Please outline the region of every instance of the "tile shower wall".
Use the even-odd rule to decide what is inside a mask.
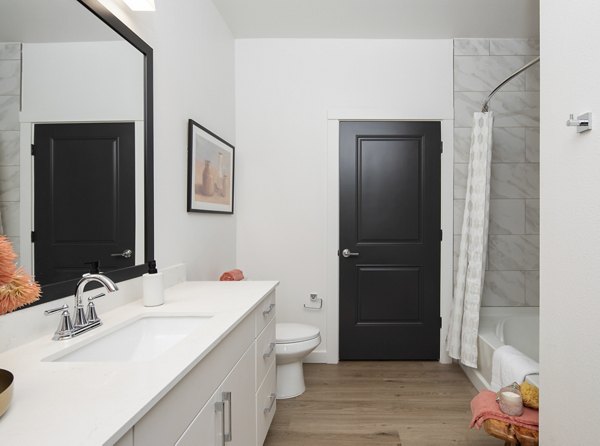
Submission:
[[[19,202],[20,198],[19,171],[20,158],[19,149],[20,144],[19,133],[20,74],[21,70],[21,43],[0,43],[0,217],[3,229],[2,233],[8,236],[17,252],[19,247],[19,215],[20,207]]]
[[[494,97],[489,106],[495,116],[494,122],[488,260],[482,306],[539,306],[539,63],[508,83]],[[454,141],[455,158],[454,181],[454,232],[455,270],[457,266],[463,215],[472,118],[473,112],[481,110],[482,104],[489,92],[508,76],[539,54],[539,41],[530,39],[454,39],[454,96],[455,118]]]

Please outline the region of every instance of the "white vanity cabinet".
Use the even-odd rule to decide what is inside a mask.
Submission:
[[[164,446],[168,445],[187,446],[262,446],[275,411],[275,292],[271,291],[258,305],[252,313],[247,316],[194,367],[153,407],[133,426],[133,446]]]

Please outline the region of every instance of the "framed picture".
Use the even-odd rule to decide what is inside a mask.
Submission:
[[[234,174],[234,146],[194,121],[190,119],[188,126],[188,197],[187,212],[204,212],[233,214]]]

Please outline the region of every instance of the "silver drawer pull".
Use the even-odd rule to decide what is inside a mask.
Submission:
[[[263,359],[267,359],[268,358],[272,355],[274,350],[276,346],[276,343],[272,342],[273,343],[270,343],[268,352],[264,353],[263,355]]]
[[[224,442],[232,442],[232,392],[222,392],[222,399],[225,405],[226,402],[228,406],[228,432],[226,435],[224,432]]]
[[[268,308],[268,309],[263,311],[263,316],[266,316],[271,313],[271,311],[275,308],[275,304],[273,303],[271,303]]]
[[[215,412],[220,412],[221,418],[221,433],[220,431],[221,446],[225,446],[225,409],[224,407],[225,403],[221,401],[222,402],[216,402],[215,405]]]
[[[264,409],[264,414],[266,414],[270,413],[273,408],[274,405],[276,400],[276,395],[275,393],[271,393],[269,397],[270,403],[268,407]]]

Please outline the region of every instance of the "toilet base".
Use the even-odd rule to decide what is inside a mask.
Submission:
[[[296,397],[304,393],[305,387],[302,361],[295,361],[295,362],[284,364],[277,364],[277,394],[276,399],[287,399]]]

